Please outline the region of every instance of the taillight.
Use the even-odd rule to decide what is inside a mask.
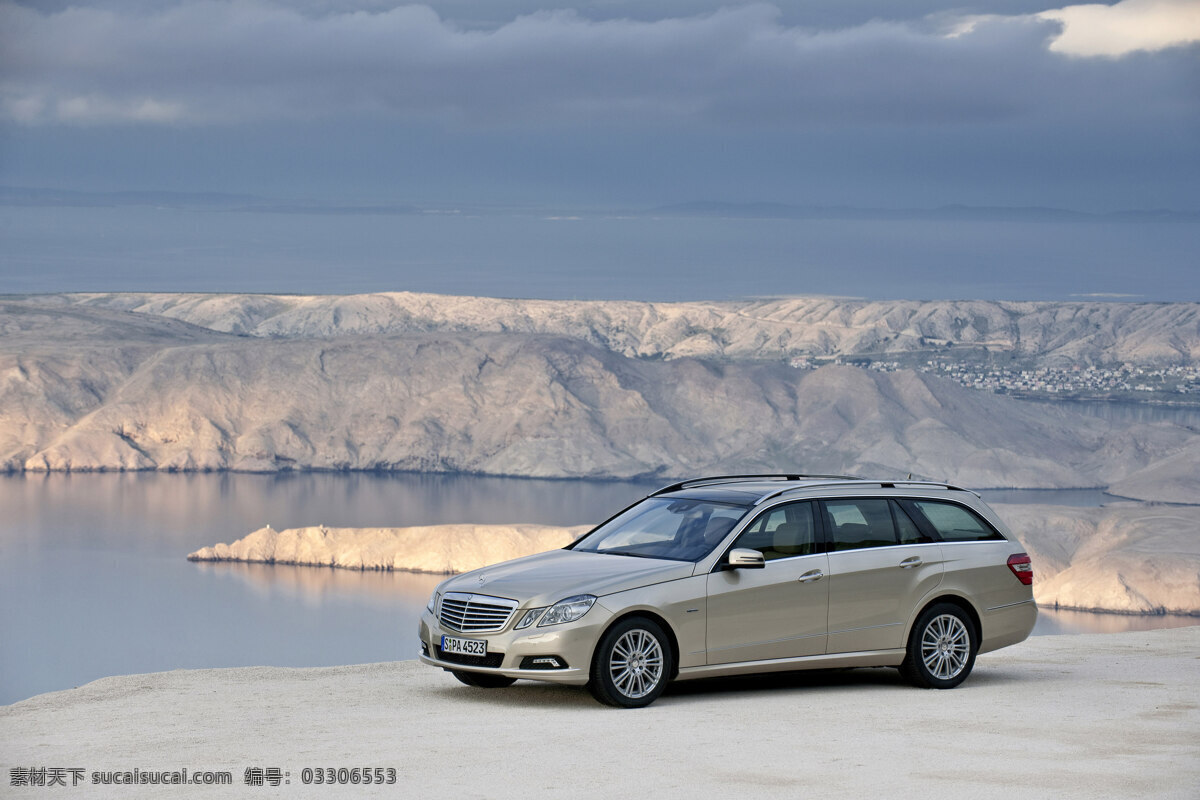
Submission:
[[[1007,565],[1020,582],[1025,585],[1031,585],[1033,581],[1033,570],[1031,560],[1028,554],[1024,553],[1018,553],[1010,556],[1007,561]]]

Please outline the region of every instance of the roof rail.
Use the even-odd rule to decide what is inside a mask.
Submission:
[[[787,481],[796,481],[809,479],[854,481],[859,479],[854,476],[840,475],[785,473],[765,473],[763,474],[744,474],[709,476],[681,481],[664,487],[652,493],[653,496],[675,491],[685,488],[717,482],[740,481],[751,481],[765,479]]]
[[[980,498],[980,493],[963,487],[944,482],[911,480],[897,480],[893,481],[883,480],[853,479],[851,480],[826,482],[819,485],[820,489],[833,488],[840,486],[851,486],[860,487],[866,485],[882,488],[913,487],[926,487],[968,492]],[[802,487],[787,487],[767,494],[760,498],[755,504],[756,505],[789,492],[818,487],[800,486]]]

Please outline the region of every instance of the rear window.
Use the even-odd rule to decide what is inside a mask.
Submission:
[[[973,511],[957,504],[928,500],[915,500],[910,503],[927,520],[929,524],[939,535],[943,541],[951,542],[1002,539],[1001,535]]]

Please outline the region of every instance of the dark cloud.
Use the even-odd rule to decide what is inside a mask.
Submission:
[[[571,8],[590,20],[627,19],[649,21],[711,13],[720,9],[745,5],[745,0],[538,0],[429,0],[421,4],[432,8],[442,18],[462,27],[494,29],[518,17],[544,11]],[[998,14],[1005,15],[1030,14],[1062,5],[1050,0],[868,0],[776,0],[781,21],[788,25],[822,29],[852,27],[874,20],[908,21],[951,10],[958,15]],[[17,0],[19,5],[49,13],[82,6],[113,9],[129,14],[145,14],[184,4],[191,0]],[[360,11],[378,12],[413,4],[404,0],[276,0],[277,5],[311,16]]]
[[[137,15],[106,7],[72,7],[55,13],[7,4],[0,13],[4,39],[0,96],[9,119],[29,123],[220,123],[346,115],[379,115],[468,126],[515,126],[623,122],[634,127],[682,121],[731,126],[863,124],[978,124],[1035,115],[1056,117],[1121,107],[1122,114],[1173,108],[1195,113],[1181,97],[1179,76],[1194,75],[1194,52],[1178,48],[1136,59],[1079,59],[1049,51],[1060,24],[1027,16],[986,18],[954,37],[950,18],[900,22],[875,21],[830,31],[787,25],[773,5],[746,5],[682,18],[592,20],[572,11],[546,11],[519,17],[488,31],[450,23],[427,6],[402,6],[375,11],[312,13],[265,2],[232,3],[192,0]]]

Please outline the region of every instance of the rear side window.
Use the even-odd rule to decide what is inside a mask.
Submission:
[[[888,500],[880,498],[832,500],[824,501],[832,546],[834,551],[875,547],[893,546],[899,543]]]
[[[957,504],[928,500],[915,500],[905,504],[916,509],[939,535],[943,541],[952,542],[1002,539],[1003,537],[973,511]]]

